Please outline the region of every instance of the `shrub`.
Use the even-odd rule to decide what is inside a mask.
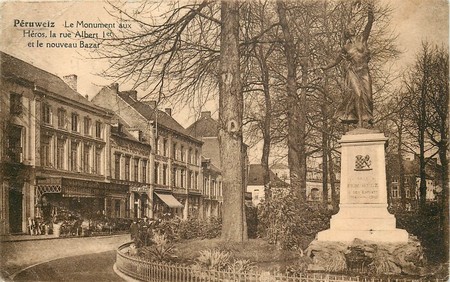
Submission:
[[[445,256],[447,251],[444,247],[444,229],[445,227],[440,217],[441,213],[441,210],[435,206],[427,206],[426,208],[420,211],[405,213],[406,212],[396,214],[397,222],[397,227],[407,230],[411,234],[417,236],[424,248],[425,256],[432,262],[441,262],[445,261]]]
[[[294,250],[304,248],[315,235],[319,231],[329,228],[329,221],[331,212],[323,208],[314,208],[309,206],[305,203],[301,202],[295,195],[289,194],[274,197],[262,202],[258,209],[258,218],[259,222],[258,231],[260,237],[267,239],[269,243],[277,244],[280,248]]]
[[[199,268],[210,270],[222,271],[227,269],[230,262],[230,253],[225,251],[223,251],[216,249],[206,249],[208,250],[204,250],[200,251],[200,255],[197,259],[197,265],[201,267]]]
[[[212,217],[204,220],[196,218],[192,218],[187,220],[174,219],[167,221],[163,221],[159,229],[164,235],[165,233],[170,240],[177,240],[182,239],[186,240],[191,239],[211,239],[220,236],[221,232],[221,227],[222,223],[220,218]]]
[[[174,254],[176,250],[175,249],[173,244],[169,242],[164,234],[155,233],[152,240],[154,242],[150,246],[144,247],[140,249],[140,255],[146,259],[151,261],[164,262],[170,262],[175,258]]]

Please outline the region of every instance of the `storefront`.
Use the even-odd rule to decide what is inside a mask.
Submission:
[[[142,218],[146,216],[148,217],[152,217],[151,210],[151,206],[152,200],[151,193],[151,189],[149,185],[130,185],[130,189],[129,208],[128,206],[130,217],[133,218]]]
[[[155,194],[154,201],[154,217],[156,218],[171,217],[175,216],[182,217],[183,213],[183,209],[184,205],[178,201],[172,194],[160,193],[156,193],[155,191],[154,196]]]
[[[75,179],[63,178],[46,178],[44,179],[38,179],[35,192],[36,210],[36,216],[48,220],[56,214],[64,210],[82,218],[90,219],[98,216],[121,217],[125,216],[125,208],[128,189],[127,185],[116,184]]]

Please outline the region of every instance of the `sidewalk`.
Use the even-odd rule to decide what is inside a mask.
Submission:
[[[115,234],[106,234],[108,233],[96,235],[84,237],[78,236],[62,236],[58,237],[52,234],[48,235],[31,235],[27,234],[9,235],[1,235],[0,238],[0,243],[7,242],[15,242],[22,241],[39,240],[60,239],[67,239],[80,238],[97,237],[112,236],[116,236],[128,234],[130,233],[125,233]]]
[[[127,242],[131,239],[129,234],[122,234],[116,235],[89,237],[56,237],[52,235],[38,235],[34,236],[28,235],[19,235],[5,236],[0,243],[0,281],[27,267],[37,264],[61,258],[80,255],[98,253],[115,250],[122,244]]]

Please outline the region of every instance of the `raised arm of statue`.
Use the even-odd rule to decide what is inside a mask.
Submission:
[[[362,34],[363,40],[365,42],[367,42],[368,39],[371,31],[374,19],[373,3],[369,2],[367,5],[367,11],[368,15],[367,18],[367,22],[364,30]]]

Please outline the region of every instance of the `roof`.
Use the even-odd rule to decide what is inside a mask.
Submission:
[[[248,185],[264,185],[264,169],[262,165],[260,164],[250,164],[249,166],[249,170]],[[271,169],[270,172],[270,185],[273,187],[287,187],[290,185],[289,184],[285,182],[275,175]]]
[[[70,87],[59,77],[19,59],[0,51],[1,68],[0,68],[2,76],[6,78],[20,78],[32,83],[38,88],[40,88],[57,95],[81,104],[106,112],[107,110],[96,105],[86,99],[86,98]]]
[[[274,170],[277,169],[289,169],[287,165],[283,163],[275,163],[277,164],[273,164],[270,168]]]
[[[128,92],[118,92],[117,95],[122,98],[125,102],[131,106],[145,118],[150,121],[156,121],[158,125],[161,125],[167,129],[171,129],[186,136],[193,138],[197,141],[202,142],[195,137],[190,135],[186,129],[181,125],[171,116],[165,112],[152,107],[149,105],[138,100],[133,99],[129,96]]]
[[[203,116],[186,129],[192,136],[199,138],[202,137],[217,137],[219,133],[219,123],[210,116]]]

